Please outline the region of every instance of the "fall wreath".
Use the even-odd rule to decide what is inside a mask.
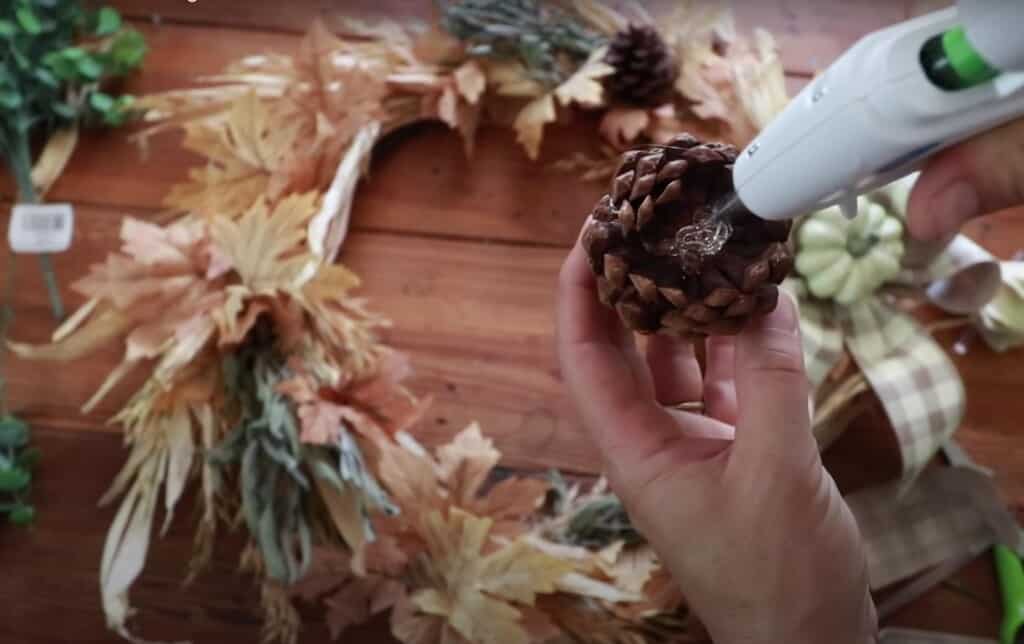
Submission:
[[[728,11],[687,1],[657,24],[636,5],[625,15],[590,0],[552,2],[467,0],[446,4],[433,25],[344,22],[340,36],[315,23],[295,55],[264,54],[247,57],[195,88],[144,97],[137,102],[147,124],[137,140],[183,130],[185,147],[206,159],[166,196],[166,205],[179,216],[166,226],[126,218],[121,228],[121,248],[73,286],[90,300],[62,325],[49,346],[12,345],[20,355],[41,360],[72,360],[115,340],[124,344],[124,358],[86,405],[89,410],[134,369],[148,369],[149,378],[114,419],[123,427],[131,454],[103,501],[121,503],[108,532],[100,569],[103,605],[110,628],[131,640],[129,590],[143,569],[154,529],[166,530],[192,478],[201,507],[189,577],[203,573],[219,531],[243,525],[249,538],[240,565],[260,582],[267,638],[294,643],[301,628],[297,601],[322,602],[333,634],[389,610],[393,635],[404,643],[576,641],[703,641],[706,637],[664,569],[602,482],[580,486],[559,477],[495,477],[500,454],[475,424],[434,450],[417,443],[414,426],[428,404],[403,387],[411,364],[376,338],[387,322],[355,295],[360,278],[335,260],[346,237],[356,187],[380,138],[412,123],[440,120],[460,135],[470,156],[480,126],[511,127],[529,158],[538,158],[546,128],[587,111],[598,114],[604,154],[563,159],[552,169],[601,180],[613,177],[623,151],[637,144],[666,144],[682,131],[742,146],[787,102],[783,71],[771,35],[759,29],[750,40],[737,34]],[[716,316],[744,297],[752,309],[767,306],[760,283],[721,298]],[[686,313],[680,325],[708,325]],[[646,297],[642,283],[633,281],[634,295]],[[786,275],[770,260],[776,282]]]

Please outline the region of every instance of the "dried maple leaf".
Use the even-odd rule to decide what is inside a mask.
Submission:
[[[567,106],[575,104],[586,107],[601,107],[604,103],[604,91],[601,79],[614,73],[614,68],[603,61],[607,52],[606,48],[600,48],[592,53],[589,59],[572,75],[563,83],[553,90],[561,105]]]
[[[603,62],[604,49],[595,52],[588,61],[563,83],[550,92],[542,94],[527,103],[519,112],[513,124],[517,134],[517,140],[525,149],[529,158],[533,160],[538,159],[543,136],[544,126],[557,120],[556,101],[563,106],[575,104],[585,107],[601,107],[604,103],[604,91],[600,79],[614,72],[611,66]],[[489,68],[489,80],[497,83],[499,95],[533,96],[538,88],[535,82],[527,78],[517,79],[517,74],[521,73],[513,64]]]
[[[571,564],[537,551],[521,540],[493,550],[488,542],[492,522],[452,508],[446,517],[436,511],[427,516],[423,526],[423,533],[429,557],[424,563],[431,585],[415,592],[410,599],[421,613],[441,618],[468,641],[483,644],[527,644],[531,639],[522,621],[522,612],[516,605],[533,606],[538,595],[555,592],[558,581],[574,569]]]
[[[788,102],[784,73],[775,43],[769,34],[761,30],[755,31],[753,43],[736,35],[732,13],[728,8],[709,6],[689,2],[678,10],[677,17],[670,21],[666,37],[681,62],[677,90],[693,102],[691,109],[696,116],[707,121],[719,120],[728,126],[727,138],[739,145],[747,144]]]
[[[299,122],[271,118],[271,112],[254,91],[235,100],[230,109],[222,118],[197,121],[186,125],[184,146],[208,159],[206,166],[189,171],[190,182],[174,187],[163,202],[170,207],[183,211],[200,213],[208,217],[224,216],[235,217],[245,212],[259,199],[266,195],[273,176],[284,168],[295,151],[299,134]]]
[[[487,84],[487,79],[483,70],[476,61],[468,61],[456,69],[453,73],[454,84],[459,94],[469,103],[474,105],[478,104],[480,99],[483,94]]]
[[[300,252],[306,236],[306,225],[315,212],[318,196],[315,192],[304,195],[295,195],[282,200],[272,209],[261,198],[237,221],[224,217],[211,220],[211,239],[226,257],[248,291],[255,294],[298,290],[314,276],[315,264],[309,255]]]
[[[540,149],[543,138],[544,125],[555,121],[557,116],[553,94],[546,94],[533,100],[521,109],[517,116],[513,125],[517,133],[517,140],[525,149],[529,158],[534,161],[539,157]]]
[[[511,537],[521,535],[527,527],[520,520],[540,507],[549,486],[546,481],[513,477],[503,480],[487,493],[483,493],[487,482],[501,455],[491,440],[484,438],[477,423],[472,423],[448,444],[437,449],[436,460],[408,434],[398,433],[399,444],[382,450],[379,465],[379,475],[410,524],[415,526],[431,511],[456,508],[497,521],[495,532]]]
[[[651,122],[651,115],[650,110],[639,108],[628,108],[616,107],[607,111],[602,119],[599,130],[604,139],[618,148],[623,148],[633,143],[647,129]]]

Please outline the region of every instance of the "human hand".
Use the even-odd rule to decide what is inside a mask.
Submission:
[[[710,338],[707,342],[707,373],[702,377],[691,343],[662,336],[650,338],[646,359],[639,354],[632,334],[624,330],[615,313],[598,303],[596,283],[578,244],[561,270],[558,309],[558,346],[562,372],[579,415],[603,456],[609,480],[638,527],[654,547],[717,644],[864,644],[875,641],[877,622],[868,587],[866,561],[855,520],[822,464],[811,432],[797,312],[789,297],[781,297],[776,311],[736,338]],[[666,409],[663,405],[704,400],[706,416]]]
[[[926,164],[912,192],[908,208],[908,221],[911,234],[916,238],[927,241],[936,241],[954,234],[968,219],[996,212],[1002,209],[1024,204],[1024,118],[990,131],[939,153]]]

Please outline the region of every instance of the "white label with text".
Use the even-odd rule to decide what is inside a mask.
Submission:
[[[16,253],[32,254],[65,252],[70,247],[73,235],[74,219],[72,204],[19,204],[14,207],[10,221],[8,236],[11,248]]]

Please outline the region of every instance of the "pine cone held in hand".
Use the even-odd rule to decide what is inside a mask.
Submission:
[[[641,333],[668,332],[679,335],[729,335],[739,333],[752,317],[774,311],[778,296],[778,286],[793,268],[793,256],[786,242],[790,231],[790,222],[768,222],[747,213],[733,220],[727,241],[709,256],[695,255],[684,242],[710,214],[710,205],[732,189],[732,168],[738,151],[731,145],[701,143],[687,133],[673,138],[667,145],[625,152],[609,193],[600,200],[588,219],[581,241],[597,279],[600,298],[605,305],[615,308],[627,327]]]
[[[606,90],[614,101],[633,105],[653,107],[666,102],[671,98],[678,72],[678,67],[670,50],[657,30],[651,26],[631,24],[628,28],[616,34],[610,42],[605,61],[616,71],[605,79]]]

